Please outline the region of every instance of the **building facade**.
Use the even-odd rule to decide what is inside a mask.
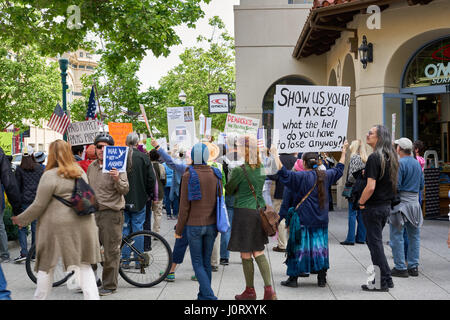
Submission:
[[[450,9],[450,0],[316,0],[311,3],[300,4],[281,0],[241,0],[240,5],[235,7],[236,69],[236,113],[250,115],[261,118],[265,128],[273,128],[273,95],[276,84],[350,86],[351,98],[347,136],[348,141],[359,139],[365,140],[365,134],[374,124],[383,124],[390,128],[395,138],[405,136],[414,141],[419,139],[424,142],[427,150],[437,152],[441,173],[445,174],[446,163],[450,162],[449,141],[448,137],[450,116],[450,27],[448,16]],[[358,49],[362,44],[364,36],[373,47],[373,60],[364,66],[360,60],[362,56]],[[338,206],[345,207],[345,200],[337,195]],[[336,195],[340,194],[342,187],[338,185]]]
[[[69,61],[67,72],[67,83],[68,87],[67,94],[67,104],[70,105],[74,100],[82,97],[81,92],[83,88],[81,77],[85,74],[89,75],[93,73],[98,64],[93,55],[81,49],[74,52],[63,53],[62,58],[67,58]],[[46,126],[49,119],[42,119],[40,126],[30,125],[30,136],[23,139],[23,146],[31,146],[36,151],[41,151],[48,152],[50,143],[57,139],[62,139],[64,136],[56,132]],[[57,62],[58,58],[50,58],[49,60]]]

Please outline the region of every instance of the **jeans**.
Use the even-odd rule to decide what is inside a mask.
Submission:
[[[211,259],[214,244],[217,234],[217,229],[216,224],[205,226],[186,226],[191,257],[193,268],[199,284],[198,300],[218,300],[211,287],[212,272]]]
[[[378,206],[369,206],[362,210],[363,219],[367,234],[367,245],[369,249],[373,265],[379,267],[381,275],[381,288],[385,288],[388,287],[388,281],[392,281],[391,272],[384,251],[382,236],[382,232],[390,213],[390,205],[380,205]]]
[[[27,256],[28,252],[27,243],[27,239],[28,231],[27,227],[23,227],[18,230],[18,237],[19,243],[21,248],[20,253],[21,256]],[[32,247],[35,243],[36,228],[37,220],[34,220],[31,224],[32,241],[31,243]],[[27,209],[30,205],[31,204],[25,204],[27,205],[22,205],[22,209],[23,211]]]
[[[420,228],[416,228],[408,221],[406,221],[401,231],[391,225],[390,226],[390,242],[392,249],[394,260],[394,265],[397,270],[404,270],[413,268],[418,267],[419,263],[420,243]],[[405,256],[404,245],[404,232],[406,231],[408,236],[409,242],[408,248],[407,257]],[[405,261],[407,261],[407,266],[405,262]]]
[[[170,202],[172,202],[172,216],[176,218],[178,217],[179,205],[179,196],[174,193],[173,196],[174,200]]]
[[[229,220],[230,226],[230,227],[227,232],[221,233],[220,246],[220,258],[223,259],[229,259],[229,255],[230,255],[229,251],[227,249],[229,241],[231,234],[231,228],[234,212],[234,196],[231,196],[225,195],[225,202]]]
[[[144,220],[143,230],[151,231],[151,226],[152,206],[152,201],[153,200],[149,199],[146,204],[145,221]],[[151,237],[145,237],[144,242],[144,251],[146,251],[146,252],[151,250]]]
[[[365,242],[366,240],[366,230],[364,226],[362,215],[360,210],[353,210],[353,206],[352,202],[348,201],[348,232],[347,237],[345,241],[347,242],[354,243],[355,241],[355,233],[356,221],[358,225],[356,231],[356,241],[359,242]]]
[[[10,293],[9,289],[8,291],[7,288],[7,284],[6,279],[3,272],[0,263],[0,300],[11,300]]]
[[[0,258],[2,258],[6,259],[10,258],[8,247],[8,239],[6,230],[3,219],[4,215],[4,210],[1,210],[0,213]]]
[[[173,251],[173,263],[178,264],[184,263],[183,262],[184,258],[188,244],[188,238],[186,230],[188,229],[184,228],[182,235],[182,238],[178,239],[175,240],[175,243]]]
[[[146,205],[144,208],[137,212],[124,211],[123,237],[125,237],[132,233],[143,230],[146,214]],[[134,245],[137,249],[143,251],[144,247],[144,237],[136,237]],[[122,250],[122,259],[130,259],[130,248],[126,245]]]
[[[171,201],[170,198],[170,191],[171,187],[165,187],[164,190],[164,204],[168,218],[169,217],[172,215],[172,211],[175,211],[174,204],[175,206],[174,201]]]

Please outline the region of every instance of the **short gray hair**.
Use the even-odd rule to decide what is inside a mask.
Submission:
[[[138,145],[139,141],[139,135],[135,132],[133,132],[129,134],[128,135],[126,138],[126,145],[129,146],[134,146]]]

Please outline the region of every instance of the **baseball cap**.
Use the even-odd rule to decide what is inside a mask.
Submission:
[[[412,150],[413,148],[413,144],[411,140],[407,138],[403,137],[399,139],[394,141],[394,143],[398,145],[401,149],[406,150]]]

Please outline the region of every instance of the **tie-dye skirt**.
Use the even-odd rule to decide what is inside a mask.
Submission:
[[[307,227],[302,225],[298,230],[297,235],[292,242],[291,237],[289,239],[287,247],[287,258],[285,262],[287,265],[287,276],[298,276],[302,273],[315,273],[323,269],[329,269],[328,231],[328,227],[322,228]]]

